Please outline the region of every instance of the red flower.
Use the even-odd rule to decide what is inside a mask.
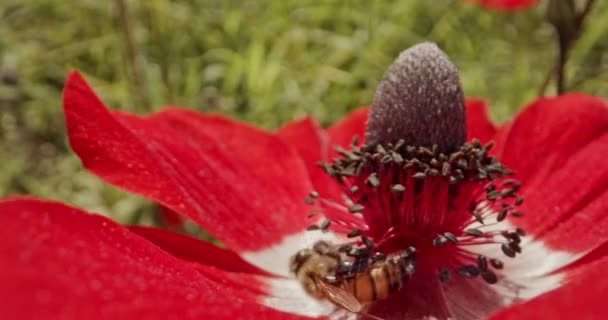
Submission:
[[[476,216],[470,215],[469,204],[474,200],[476,209],[488,206],[480,214],[489,227],[498,212],[489,194],[497,189],[513,215],[516,200],[502,186],[506,180],[498,180],[493,189],[479,189],[478,179],[467,178],[473,171],[462,169],[465,177],[446,187],[427,169],[425,177],[402,176],[403,190],[386,181],[395,171],[372,171],[398,161],[369,162],[354,176],[338,177],[335,166],[326,168],[332,178],[314,164],[334,158],[333,146],[348,147],[354,135],[364,137],[368,109],[359,109],[326,130],[309,118],[288,124],[275,134],[219,116],[212,116],[174,107],[145,117],[107,110],[77,72],[69,76],[64,89],[64,108],[70,144],[87,169],[110,183],[152,200],[197,222],[230,249],[224,249],[170,231],[141,227],[123,227],[108,219],[54,202],[25,198],[9,198],[0,202],[0,229],[4,238],[0,247],[0,312],[4,319],[168,319],[236,319],[240,318],[283,319],[337,315],[332,304],[311,298],[289,272],[289,258],[296,252],[323,238],[340,243],[345,241],[341,233],[355,226],[376,243],[374,250],[389,251],[415,245],[419,259],[413,276],[404,289],[385,300],[371,304],[367,312],[389,319],[434,317],[439,318],[476,319],[497,311],[491,319],[599,318],[608,312],[604,299],[608,281],[604,275],[608,269],[608,165],[608,108],[604,100],[579,94],[539,100],[526,107],[513,121],[496,128],[487,118],[483,101],[469,100],[466,104],[468,139],[477,138],[483,143],[496,141],[489,153],[499,159],[522,184],[517,194],[526,198],[518,208],[527,214],[519,218],[506,217],[494,230],[526,230],[526,236],[488,237],[493,231],[477,224],[488,246],[471,246],[474,236],[466,237]],[[311,224],[323,221],[307,217],[311,207],[301,200],[313,189],[319,193],[315,207],[333,221],[328,232],[306,230]],[[344,216],[340,194],[355,184],[369,196],[350,199],[364,204],[359,213]],[[473,267],[458,273],[459,266],[477,263],[478,255],[502,260],[504,269]],[[506,258],[499,243],[507,243],[507,250],[519,251],[516,259]],[[435,273],[444,269],[450,270],[451,279],[443,284]],[[473,272],[496,274],[496,285],[490,276],[467,279]],[[490,164],[484,154],[479,154],[480,164]],[[416,205],[416,215],[406,209],[408,204]],[[383,90],[396,89],[385,79]],[[475,142],[470,150],[482,151]],[[424,123],[416,123],[417,129],[425,129]],[[380,185],[370,179],[374,172]],[[368,140],[378,138],[368,132]],[[447,142],[445,152],[452,152]]]
[[[479,4],[479,5],[491,10],[510,11],[521,10],[529,8],[537,4],[539,0],[465,0],[472,2]]]

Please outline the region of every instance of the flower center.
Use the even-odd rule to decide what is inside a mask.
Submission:
[[[512,258],[521,252],[521,237],[525,233],[520,229],[508,230],[503,222],[508,216],[519,217],[523,214],[516,208],[524,201],[517,193],[521,185],[515,180],[506,177],[513,173],[488,154],[494,143],[483,145],[476,140],[464,144],[451,153],[441,153],[437,144],[430,148],[405,145],[403,139],[397,142],[359,148],[355,139],[350,150],[337,149],[341,156],[329,164],[320,164],[326,173],[337,181],[344,191],[342,202],[324,198],[313,191],[307,202],[318,204],[317,209],[327,218],[319,225],[313,225],[309,229],[331,230],[345,235],[353,240],[342,244],[341,248],[351,256],[359,258],[381,254],[386,255],[411,247],[415,248],[419,259],[425,259],[424,266],[430,268],[442,281],[447,282],[454,275],[469,278],[482,277],[488,284],[496,283],[498,278],[494,270],[502,268],[502,261],[485,257],[474,253],[473,246],[494,244],[508,257]]]

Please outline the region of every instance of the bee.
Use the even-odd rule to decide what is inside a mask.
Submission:
[[[326,299],[338,306],[350,312],[362,314],[363,305],[378,300],[385,299],[402,288],[414,272],[415,266],[415,250],[411,247],[406,250],[390,254],[385,256],[378,253],[371,257],[367,254],[358,254],[352,260],[345,257],[329,243],[324,241],[319,241],[313,247],[300,250],[291,258],[290,268],[302,285],[307,293],[318,300]],[[380,319],[369,315],[373,318]]]

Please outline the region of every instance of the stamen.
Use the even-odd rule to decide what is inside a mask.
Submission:
[[[478,140],[463,144],[455,151],[448,154],[440,152],[437,146],[425,147],[407,146],[400,140],[393,144],[379,145],[372,152],[352,144],[350,150],[339,149],[342,156],[329,164],[319,165],[342,186],[344,205],[325,198],[317,192],[311,192],[307,201],[316,206],[314,210],[328,219],[310,227],[311,230],[342,232],[348,237],[356,241],[338,245],[339,251],[356,260],[366,259],[373,262],[375,256],[395,252],[400,248],[412,246],[419,248],[422,254],[433,255],[432,247],[443,257],[435,258],[439,280],[449,282],[452,273],[465,278],[481,277],[488,284],[496,283],[498,277],[494,270],[502,269],[502,262],[494,257],[489,258],[474,254],[466,248],[495,243],[502,253],[511,259],[521,252],[521,238],[525,233],[522,229],[500,230],[497,226],[509,217],[520,217],[523,213],[515,208],[524,201],[517,193],[521,184],[513,179],[505,179],[511,172],[488,154],[493,143],[482,145]]]
[[[482,256],[471,251],[476,246],[495,245],[497,253],[513,258],[522,252],[521,239],[526,233],[521,229],[509,230],[499,228],[508,219],[520,217],[523,198],[518,195],[521,185],[517,180],[507,177],[514,173],[489,154],[494,142],[482,144],[477,138],[466,144],[466,129],[464,103],[456,69],[444,53],[432,44],[423,44],[404,51],[386,74],[377,91],[369,116],[365,145],[361,146],[356,136],[349,149],[336,148],[339,158],[318,165],[342,187],[344,205],[312,191],[305,201],[315,206],[315,211],[329,221],[311,226],[311,230],[330,230],[346,235],[352,242],[335,244],[353,265],[344,266],[351,273],[366,267],[378,257],[414,247],[441,282],[449,282],[453,275],[468,278],[480,277],[488,284],[496,283],[504,263],[493,256]]]

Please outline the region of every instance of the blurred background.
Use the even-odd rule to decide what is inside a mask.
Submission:
[[[288,121],[310,114],[326,126],[354,108],[370,103],[376,86],[386,69],[399,52],[415,43],[428,40],[437,42],[459,68],[465,95],[484,98],[490,105],[491,116],[497,122],[505,121],[538,95],[558,53],[554,29],[545,19],[543,5],[513,13],[487,11],[475,5],[455,0],[349,1],[238,1],[190,0],[102,1],[2,0],[0,11],[0,195],[23,193],[60,200],[96,212],[109,215],[123,223],[157,223],[156,208],[141,199],[110,187],[85,171],[67,144],[61,107],[61,90],[66,73],[71,69],[79,69],[109,107],[139,113],[148,113],[169,104],[228,115],[268,128],[276,128]],[[567,65],[567,90],[608,96],[608,1],[598,1],[585,21],[585,28],[572,49]],[[549,84],[545,94],[554,94],[555,89]]]

